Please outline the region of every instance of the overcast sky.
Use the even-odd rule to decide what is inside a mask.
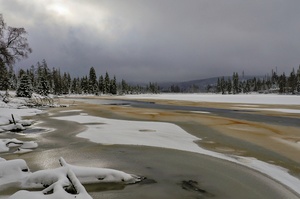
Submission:
[[[0,11],[3,15],[5,21],[9,26],[23,27],[27,30],[29,43],[33,50],[29,58],[18,63],[17,67],[28,67],[35,64],[45,58],[50,67],[60,67],[62,71],[67,71],[73,76],[87,75],[90,67],[94,67],[98,75],[103,74],[107,71],[112,75],[116,75],[117,79],[124,79],[128,81],[173,81],[192,80],[215,76],[230,75],[235,71],[241,74],[244,70],[246,75],[265,75],[277,67],[279,73],[291,71],[293,67],[298,68],[300,61],[300,0],[151,0],[0,0]]]

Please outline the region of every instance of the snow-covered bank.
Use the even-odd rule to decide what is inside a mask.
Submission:
[[[25,105],[31,104],[32,99],[24,98],[19,98],[15,97],[15,92],[11,92],[9,93],[9,97],[6,98],[6,102],[3,102],[2,96],[5,96],[4,92],[0,90],[0,132],[4,131],[19,130],[25,130],[24,126],[29,126],[34,122],[31,120],[22,120],[21,116],[22,117],[27,116],[31,116],[42,113],[42,111],[38,109],[33,108],[29,108]],[[36,97],[40,95],[35,95],[32,97]],[[15,122],[17,124],[12,124]]]
[[[37,109],[32,109],[26,108],[22,109],[6,108],[0,108],[0,132],[4,131],[19,130],[23,130],[25,129],[24,126],[30,126],[33,122],[33,120],[22,120],[21,116],[22,117],[27,116],[31,116],[42,113],[42,111]],[[15,120],[16,124],[13,124],[13,119]]]
[[[150,99],[173,100],[190,101],[197,102],[207,102],[230,103],[234,103],[255,104],[269,104],[269,105],[273,104],[288,105],[300,105],[300,96],[294,95],[289,95],[267,94],[244,94],[232,95],[210,94],[143,94],[139,95],[125,95],[124,98],[131,99]]]
[[[207,155],[240,164],[258,171],[265,174],[274,179],[280,182],[296,192],[300,195],[300,179],[290,175],[286,169],[258,160],[254,158],[237,156],[235,155],[226,155],[203,149],[194,142],[200,139],[190,134],[174,124],[159,122],[150,122],[130,121],[110,119],[86,115],[82,114],[82,115],[63,117],[54,117],[57,119],[77,122],[85,125],[89,128],[78,135],[79,137],[86,138],[94,142],[104,144],[114,144],[141,145],[174,149],[198,153]],[[92,123],[97,123],[99,124],[89,125]]]

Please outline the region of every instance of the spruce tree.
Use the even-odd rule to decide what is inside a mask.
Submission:
[[[284,72],[279,78],[279,91],[280,93],[284,93],[286,88],[286,77]]]
[[[293,68],[292,72],[291,72],[289,77],[288,80],[288,86],[290,90],[291,93],[294,94],[295,94],[295,93],[297,89],[297,78],[294,68]]]
[[[227,91],[230,95],[232,92],[232,82],[230,78],[228,78],[227,83]]]
[[[110,93],[110,78],[108,72],[106,72],[104,82],[104,94]]]
[[[46,96],[50,93],[49,88],[49,84],[45,77],[41,77],[39,81],[39,84],[37,88],[37,93],[43,96]]]
[[[297,91],[299,94],[300,90],[300,65],[299,68],[297,71]]]
[[[16,93],[18,97],[25,97],[30,98],[32,96],[33,90],[32,92],[32,87],[30,79],[27,74],[23,74],[20,81],[19,87],[17,89]]]
[[[97,78],[96,73],[94,67],[91,67],[89,73],[89,88],[88,90],[89,94],[96,94],[96,93],[98,89]]]
[[[223,95],[224,93],[225,95],[226,87],[226,83],[224,77],[225,76],[223,76],[220,81],[220,89]]]
[[[128,94],[129,91],[128,86],[128,85],[124,79],[122,79],[121,84],[122,95],[123,94]]]
[[[116,77],[114,76],[115,77],[111,80],[110,87],[110,93],[114,95],[118,94],[117,93],[117,88]]]
[[[0,61],[0,90],[5,90],[9,89],[9,83],[8,72],[6,67],[4,63]]]
[[[238,94],[240,90],[239,87],[239,80],[238,73],[233,73],[233,94]]]
[[[103,76],[101,74],[99,78],[98,88],[99,92],[103,94],[104,93],[104,89],[105,85]]]

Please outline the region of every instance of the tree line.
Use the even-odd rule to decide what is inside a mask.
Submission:
[[[135,86],[129,85],[124,79],[118,84],[115,76],[111,77],[107,72],[97,78],[96,72],[93,66],[89,69],[89,74],[82,77],[72,78],[68,72],[61,72],[59,68],[54,68],[50,69],[46,61],[38,62],[35,66],[33,65],[28,69],[21,69],[15,73],[13,66],[17,61],[27,57],[33,51],[29,46],[26,35],[27,33],[24,28],[19,28],[8,26],[4,21],[2,14],[0,14],[0,90],[16,90],[17,96],[24,97],[30,97],[34,91],[35,92],[45,96],[49,94],[61,95],[62,94],[113,94],[111,95],[120,94],[124,94],[148,92],[157,93],[159,90],[158,84],[150,82],[146,87],[137,85]]]
[[[209,91],[214,92],[225,94],[234,94],[254,92],[267,93],[295,94],[300,92],[300,65],[296,72],[294,68],[293,68],[288,77],[284,72],[280,75],[276,72],[272,70],[271,76],[266,76],[262,78],[258,77],[254,77],[249,79],[240,78],[238,73],[234,72],[231,78],[229,77],[225,78],[225,77],[218,78],[216,85],[214,86],[209,85]]]
[[[31,97],[32,93],[37,93],[43,96],[46,96],[50,94],[58,95],[71,94],[90,94],[94,95],[109,94],[111,95],[122,94],[157,93],[159,92],[159,87],[157,83],[149,83],[149,85],[144,86],[136,85],[134,86],[129,84],[124,80],[117,82],[116,76],[111,77],[108,72],[104,74],[97,75],[94,67],[90,67],[88,75],[85,75],[81,77],[72,78],[68,72],[61,72],[59,68],[54,68],[50,69],[45,59],[25,70],[21,69],[15,72],[12,66],[7,67],[3,64],[0,64],[0,90],[15,90],[18,97]]]

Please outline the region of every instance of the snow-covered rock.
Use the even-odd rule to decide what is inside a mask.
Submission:
[[[4,152],[9,151],[9,148],[12,147],[19,147],[19,150],[24,149],[33,149],[38,147],[38,144],[35,142],[31,141],[25,142],[15,139],[0,139],[0,152]]]

